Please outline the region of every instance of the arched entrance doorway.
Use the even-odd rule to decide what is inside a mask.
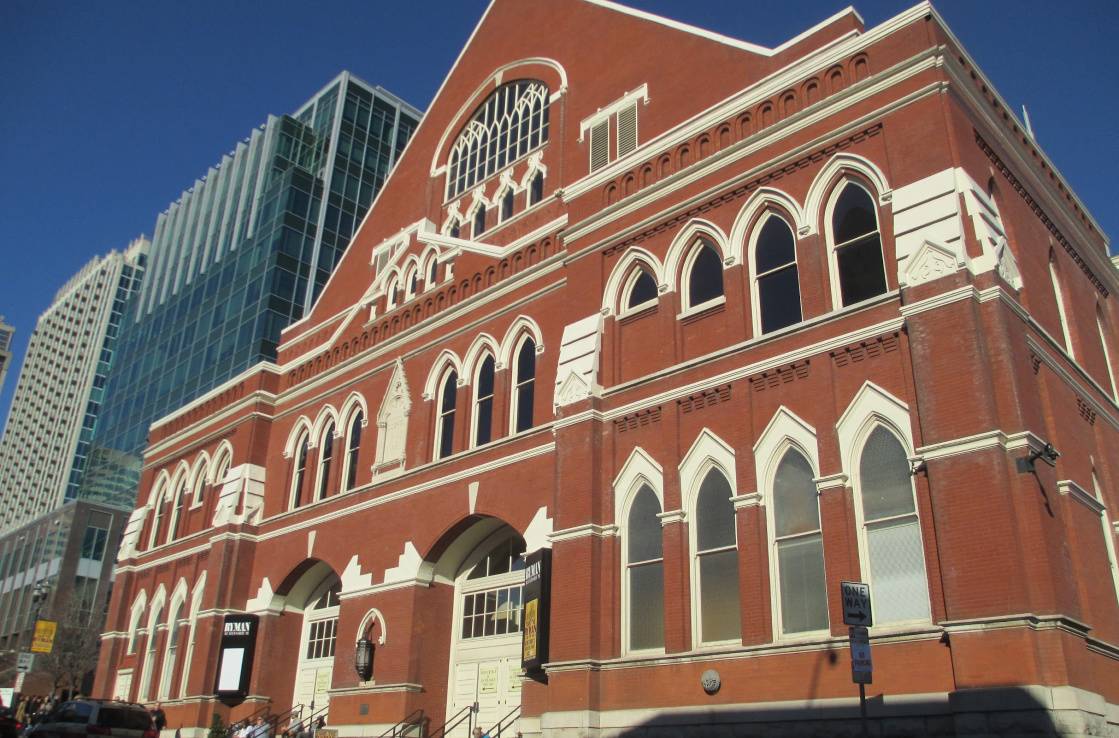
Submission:
[[[455,592],[452,626],[447,715],[448,719],[476,702],[479,709],[473,720],[462,723],[448,735],[468,735],[470,722],[485,730],[519,707],[521,700],[521,631],[525,541],[515,530],[497,521],[488,521],[463,538],[473,544],[457,569],[454,580]]]
[[[333,673],[341,583],[337,574],[324,562],[314,562],[299,577],[285,597],[284,612],[302,613],[302,624],[296,662],[292,701],[292,707],[303,705],[302,715],[306,718],[313,712],[322,712],[328,705]]]

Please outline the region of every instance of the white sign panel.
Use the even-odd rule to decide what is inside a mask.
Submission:
[[[245,648],[226,648],[222,654],[220,674],[217,687],[218,691],[237,691],[240,685],[241,675],[245,652]]]
[[[865,583],[841,581],[841,596],[843,607],[843,623],[850,626],[871,626],[873,623],[869,585]]]
[[[5,706],[12,706],[12,701],[14,694],[14,688],[0,688],[0,705]]]
[[[18,657],[17,666],[17,671],[23,673],[31,671],[33,666],[34,654],[27,652],[21,652]]]
[[[867,684],[872,683],[872,667],[871,650],[868,633],[865,627],[857,626],[849,628],[849,636],[852,670],[852,679],[854,683]]]

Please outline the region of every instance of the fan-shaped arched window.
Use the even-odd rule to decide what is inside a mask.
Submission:
[[[513,400],[514,432],[520,432],[533,427],[533,412],[534,400],[536,343],[531,339],[526,337],[522,343],[516,355],[515,368],[516,374],[514,382]]]
[[[832,214],[832,238],[841,299],[844,306],[854,304],[886,292],[887,286],[876,206],[870,194],[862,187],[852,182],[848,182],[838,196]]]
[[[436,433],[437,444],[435,458],[442,458],[450,455],[453,451],[454,423],[457,394],[457,372],[451,371],[445,377],[440,390],[440,402]]]
[[[459,135],[449,155],[447,195],[448,199],[454,198],[531,151],[548,140],[549,90],[542,82],[531,80],[517,80],[498,87],[479,107]]]
[[[349,428],[345,466],[345,485],[344,489],[348,490],[354,487],[357,479],[358,457],[361,441],[362,425],[364,421],[364,414],[359,410],[354,416]]]
[[[291,506],[298,509],[303,503],[303,492],[306,473],[306,468],[309,449],[309,436],[304,434],[301,440],[296,446],[297,450],[295,460],[295,465],[292,482],[291,499],[292,501]]]
[[[780,632],[785,635],[827,629],[829,624],[827,605],[822,537],[815,475],[809,461],[798,450],[788,449],[783,456],[773,478],[773,527],[772,554],[775,565]]]
[[[316,493],[316,499],[322,499],[327,496],[333,455],[335,428],[334,423],[329,423],[326,428],[321,440],[318,477],[318,483]]]
[[[631,310],[657,300],[658,291],[655,279],[646,269],[638,268],[631,278],[624,305],[626,310]]]
[[[699,605],[700,642],[706,643],[738,640],[742,637],[739,601],[738,558],[734,508],[731,499],[733,493],[726,477],[719,470],[711,469],[701,483],[696,503],[695,535],[697,598]]]
[[[864,445],[859,464],[859,488],[864,542],[873,602],[875,624],[929,619],[930,609],[921,532],[916,507],[910,468],[905,450],[896,437],[881,425],[871,432]]]
[[[694,250],[687,271],[687,291],[688,303],[687,307],[692,308],[722,297],[724,293],[722,261],[714,245],[705,240],[701,240]]]
[[[783,218],[771,214],[764,221],[758,234],[754,252],[757,305],[761,333],[768,333],[800,322],[802,318],[795,240],[792,229]]]
[[[663,549],[659,501],[652,489],[643,485],[634,498],[628,515],[626,534],[626,561],[625,582],[628,605],[628,649],[633,650],[664,648],[664,596]]]
[[[492,355],[487,355],[480,365],[475,382],[474,433],[474,445],[478,446],[488,443],[492,438],[492,430],[495,372],[495,361]]]

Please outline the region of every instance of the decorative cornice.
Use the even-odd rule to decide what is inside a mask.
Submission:
[[[1085,506],[1094,513],[1098,515],[1102,514],[1106,508],[1104,504],[1093,495],[1073,480],[1059,480],[1057,483],[1059,493],[1066,496],[1070,496],[1073,500]]]

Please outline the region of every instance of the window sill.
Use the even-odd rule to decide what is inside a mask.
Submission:
[[[619,313],[616,319],[618,322],[623,324],[634,321],[649,315],[655,313],[660,301],[655,299],[645,302]]]
[[[690,319],[697,319],[719,311],[725,307],[726,301],[725,295],[724,295],[694,306],[689,307],[677,315],[677,320],[686,321],[690,321]]]

